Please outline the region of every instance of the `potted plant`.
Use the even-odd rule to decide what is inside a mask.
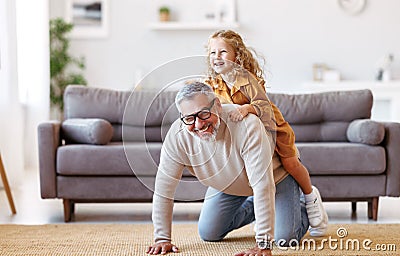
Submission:
[[[85,66],[83,57],[75,58],[68,53],[69,47],[69,40],[66,36],[73,28],[73,24],[65,22],[62,18],[57,18],[50,20],[50,86],[50,98],[51,106],[58,116],[62,113],[64,105],[63,102],[63,95],[65,90],[68,85],[73,84],[86,85],[87,81],[80,72],[84,70]]]
[[[169,21],[170,19],[170,10],[167,6],[163,6],[159,8],[159,17],[160,21],[165,22],[165,21]]]

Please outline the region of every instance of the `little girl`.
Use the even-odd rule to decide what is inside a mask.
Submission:
[[[276,145],[275,149],[278,154],[285,169],[290,173],[300,186],[304,194],[310,226],[310,234],[314,236],[321,236],[325,234],[327,229],[328,217],[324,209],[318,189],[311,185],[311,181],[307,170],[299,160],[297,149],[295,145],[295,135],[290,125],[285,121],[281,112],[267,97],[264,85],[263,72],[258,62],[254,57],[251,51],[255,52],[246,47],[240,35],[233,31],[229,30],[216,31],[209,39],[208,44],[208,78],[205,82],[210,85],[221,100],[221,102],[239,104],[238,108],[230,113],[229,116],[233,121],[240,121],[250,113],[257,115],[261,120],[267,130],[276,132]],[[235,68],[235,66],[239,66],[242,70]]]

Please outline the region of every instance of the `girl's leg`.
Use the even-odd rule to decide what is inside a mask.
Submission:
[[[294,157],[280,157],[282,164],[284,167],[298,183],[304,194],[308,194],[312,193],[312,186],[311,181],[308,170],[305,167],[300,161],[298,157],[296,156],[292,156]]]
[[[201,239],[208,241],[220,241],[231,231],[237,229],[250,223],[255,220],[253,202],[253,197],[239,196],[229,195],[209,187],[207,191],[200,215],[198,227]]]

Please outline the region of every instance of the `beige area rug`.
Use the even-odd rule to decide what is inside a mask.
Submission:
[[[153,230],[151,224],[72,224],[26,225],[0,225],[0,255],[135,255],[146,255],[145,250],[148,245],[152,244],[152,236]],[[343,225],[331,224],[327,236],[315,239],[307,235],[297,248],[294,243],[292,248],[281,250],[275,247],[272,255],[400,255],[400,224],[347,224]],[[246,249],[254,246],[254,234],[249,226],[240,229],[233,232],[221,242],[202,242],[198,235],[196,224],[173,224],[173,241],[180,249],[180,253],[172,253],[168,255],[195,255],[204,256],[208,255],[229,256]]]

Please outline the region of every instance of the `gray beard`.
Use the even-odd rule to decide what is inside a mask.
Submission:
[[[220,120],[218,117],[218,121],[213,128],[214,128],[212,133],[210,134],[202,134],[202,137],[195,133],[193,133],[193,135],[201,140],[209,142],[216,141],[216,137],[220,126]]]

